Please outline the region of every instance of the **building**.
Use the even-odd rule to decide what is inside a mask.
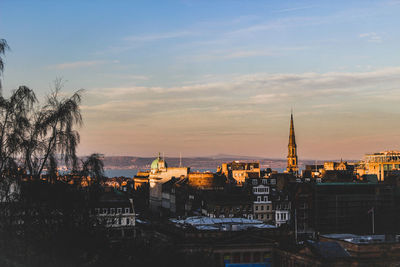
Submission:
[[[235,162],[227,163],[222,163],[222,165],[217,169],[217,173],[219,173],[225,176],[228,180],[232,180],[236,182],[236,184],[241,186],[244,185],[245,181],[250,178],[260,178],[261,174],[260,163],[258,162],[245,162],[233,161]]]
[[[327,235],[321,235],[319,240],[327,242],[337,242],[350,254],[353,265],[351,266],[398,266],[400,262],[400,235],[365,235],[343,234],[329,234]]]
[[[289,198],[289,195],[287,191],[276,191],[276,193],[272,196],[274,215],[275,215],[274,222],[275,220],[275,225],[278,227],[284,224],[288,224],[291,218],[291,202]]]
[[[152,233],[159,242],[164,242],[172,246],[178,251],[188,254],[196,252],[196,251],[210,256],[207,256],[214,261],[212,266],[224,267],[229,266],[256,266],[269,267],[272,263],[272,253],[276,240],[287,233],[281,233],[275,226],[262,223],[262,221],[242,218],[212,218],[200,216],[193,216],[182,220],[176,219],[172,219],[155,226]]]
[[[162,185],[167,182],[173,178],[182,179],[187,178],[191,168],[185,167],[168,167],[166,161],[159,156],[151,163],[151,169],[149,173],[149,203],[150,207],[153,212],[158,212],[162,205]]]
[[[96,217],[98,223],[104,226],[109,229],[109,234],[112,239],[133,238],[135,234],[134,232],[135,228],[135,213],[133,203],[133,199],[129,199],[125,194],[115,189],[109,188],[109,192],[105,192],[100,196],[99,201],[92,204],[92,209],[91,213]]]
[[[274,249],[273,256],[273,266],[287,267],[298,266],[307,266],[324,267],[328,266],[333,267],[353,266],[350,255],[338,242],[330,241],[323,241],[325,242],[308,240],[300,244],[294,244],[283,246],[282,245]]]
[[[384,181],[389,172],[393,170],[400,170],[400,151],[382,151],[382,152],[370,154],[366,154],[357,171],[360,175],[367,174],[376,174],[379,181]]]
[[[254,178],[250,180],[253,194],[253,205],[254,219],[263,221],[264,222],[272,222],[274,218],[273,208],[271,200],[270,191],[270,187],[268,184],[268,178]]]
[[[296,142],[295,139],[295,135],[293,119],[293,114],[291,114],[290,129],[289,137],[288,150],[287,163],[287,167],[286,172],[296,174],[298,174],[299,169],[298,167],[297,148]]]
[[[207,191],[201,192],[200,198],[201,200],[201,214],[213,218],[244,218],[253,219],[253,198],[252,194],[241,188],[237,188],[226,192],[222,192],[218,190],[212,191]]]
[[[395,188],[390,185],[361,182],[352,182],[348,183],[298,183],[293,185],[292,216],[296,220],[298,233],[303,234],[307,234],[315,232],[326,233],[372,233],[372,215],[368,212],[373,208],[375,212],[374,222],[376,232],[392,232],[396,231],[395,193]]]

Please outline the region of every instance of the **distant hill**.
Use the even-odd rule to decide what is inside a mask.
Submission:
[[[227,162],[231,162],[236,160],[241,161],[259,161],[262,169],[263,168],[281,169],[286,168],[286,159],[277,159],[261,158],[244,156],[216,155],[218,156],[202,157],[196,157],[182,158],[182,166],[191,167],[191,169],[215,169],[223,163]],[[155,158],[153,157],[118,156],[105,156],[104,161],[105,169],[149,169],[152,162]],[[169,167],[180,166],[180,159],[175,157],[166,157],[165,159]],[[312,160],[299,161],[300,168],[304,168],[305,164],[313,164],[316,162]]]

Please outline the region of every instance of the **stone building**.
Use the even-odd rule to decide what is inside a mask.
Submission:
[[[217,169],[217,173],[224,175],[227,179],[235,181],[237,185],[241,186],[244,185],[245,181],[250,178],[260,178],[261,174],[260,163],[258,162],[245,162],[233,161],[235,162],[228,163],[224,163]]]
[[[379,181],[384,181],[385,177],[393,170],[400,170],[400,151],[382,151],[382,152],[370,154],[366,154],[363,161],[360,163],[360,167],[356,170],[360,175],[367,174],[376,174]]]
[[[99,201],[92,203],[92,208],[91,212],[96,218],[99,224],[106,226],[109,230],[110,236],[111,239],[132,238],[134,237],[135,224],[136,220],[134,207],[133,203],[133,199],[128,198],[126,194],[114,189],[109,188],[108,192],[105,192],[100,196]]]
[[[149,201],[150,207],[153,212],[158,212],[162,205],[162,185],[167,182],[173,178],[182,179],[187,178],[191,168],[185,167],[168,167],[166,161],[159,156],[151,163],[151,169],[149,173]]]
[[[268,178],[251,178],[251,183],[253,195],[253,205],[254,219],[259,220],[266,222],[270,222],[274,220],[273,208],[270,195],[270,187],[268,184]]]

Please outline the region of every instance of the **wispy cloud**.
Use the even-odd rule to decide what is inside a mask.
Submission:
[[[370,33],[363,33],[359,34],[359,37],[363,39],[365,39],[369,42],[376,43],[380,43],[382,42],[382,38],[377,33],[373,32],[368,32]]]
[[[315,7],[315,5],[310,5],[306,6],[301,6],[289,8],[281,9],[275,11],[275,13],[280,13],[296,11],[301,10],[310,9]]]
[[[179,31],[177,32],[169,32],[159,33],[144,35],[137,35],[125,37],[124,39],[128,41],[143,42],[156,41],[166,39],[180,38],[194,34],[188,31]]]
[[[100,60],[97,60],[93,61],[83,61],[67,62],[54,65],[49,68],[58,69],[75,69],[77,68],[90,67],[104,64],[107,62],[105,61]]]

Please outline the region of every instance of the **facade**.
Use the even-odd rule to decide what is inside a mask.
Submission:
[[[343,233],[347,232],[356,233],[372,233],[372,214],[368,212],[373,208],[375,211],[374,224],[376,232],[392,232],[396,230],[395,207],[395,189],[390,185],[355,182],[349,183],[300,183],[295,185],[294,196],[292,203],[292,219],[294,215],[297,222],[297,229],[299,234],[303,234],[315,232],[326,233]]]
[[[350,254],[353,266],[398,266],[400,261],[400,235],[365,235],[343,234],[331,234],[320,236],[320,241],[337,242]]]
[[[260,179],[251,179],[252,190],[253,194],[253,205],[254,219],[263,221],[264,222],[270,222],[274,220],[273,208],[271,200],[270,191],[270,187],[268,184],[268,178],[262,178]]]
[[[106,192],[100,197],[99,201],[93,204],[92,213],[96,216],[98,223],[106,226],[110,231],[111,238],[115,239],[128,238],[134,238],[134,233],[136,221],[134,208],[133,203],[133,199],[130,199],[123,193],[113,189],[112,191]]]
[[[242,184],[243,186],[246,181],[246,179],[253,178],[260,178],[261,174],[260,163],[258,162],[245,162],[233,161],[235,162],[228,163],[224,163],[218,168],[217,173],[224,175],[227,179],[231,180],[233,179],[236,183],[236,184],[241,186]]]
[[[291,203],[289,199],[289,195],[285,192],[280,191],[282,192],[277,192],[276,196],[273,199],[273,204],[275,216],[274,220],[277,227],[281,226],[281,225],[289,223],[289,222],[291,218]]]
[[[299,169],[298,167],[297,148],[297,147],[295,139],[294,125],[293,120],[293,114],[291,114],[290,129],[289,137],[288,150],[287,163],[287,167],[286,172],[296,174],[298,174]]]
[[[308,240],[302,244],[275,248],[273,254],[273,266],[287,267],[298,266],[303,266],[324,267],[328,266],[333,267],[338,267],[353,266],[350,255],[338,242],[326,241],[325,242]]]
[[[361,168],[357,170],[360,175],[365,174],[376,174],[379,181],[384,181],[385,177],[393,170],[400,170],[400,151],[384,151],[379,153],[369,154],[365,155],[364,160],[361,164]]]
[[[164,237],[162,239],[167,240],[172,244],[174,244],[174,248],[187,254],[199,251],[208,254],[213,261],[213,266],[223,267],[230,266],[272,266],[272,253],[276,238],[285,234],[278,231],[275,226],[262,223],[261,221],[241,218],[209,218],[200,216],[196,216],[180,220],[171,219],[169,224],[164,224],[158,229],[157,238]],[[169,234],[174,231],[174,235]]]
[[[245,191],[239,190],[227,192],[216,191],[212,191],[202,192],[200,197],[201,201],[201,214],[213,218],[244,218],[253,219],[253,197]]]
[[[190,173],[190,168],[186,167],[168,167],[166,161],[159,156],[151,163],[151,169],[149,175],[149,204],[152,211],[158,212],[162,206],[162,185],[169,181],[173,178],[180,179],[187,178],[189,171]]]

